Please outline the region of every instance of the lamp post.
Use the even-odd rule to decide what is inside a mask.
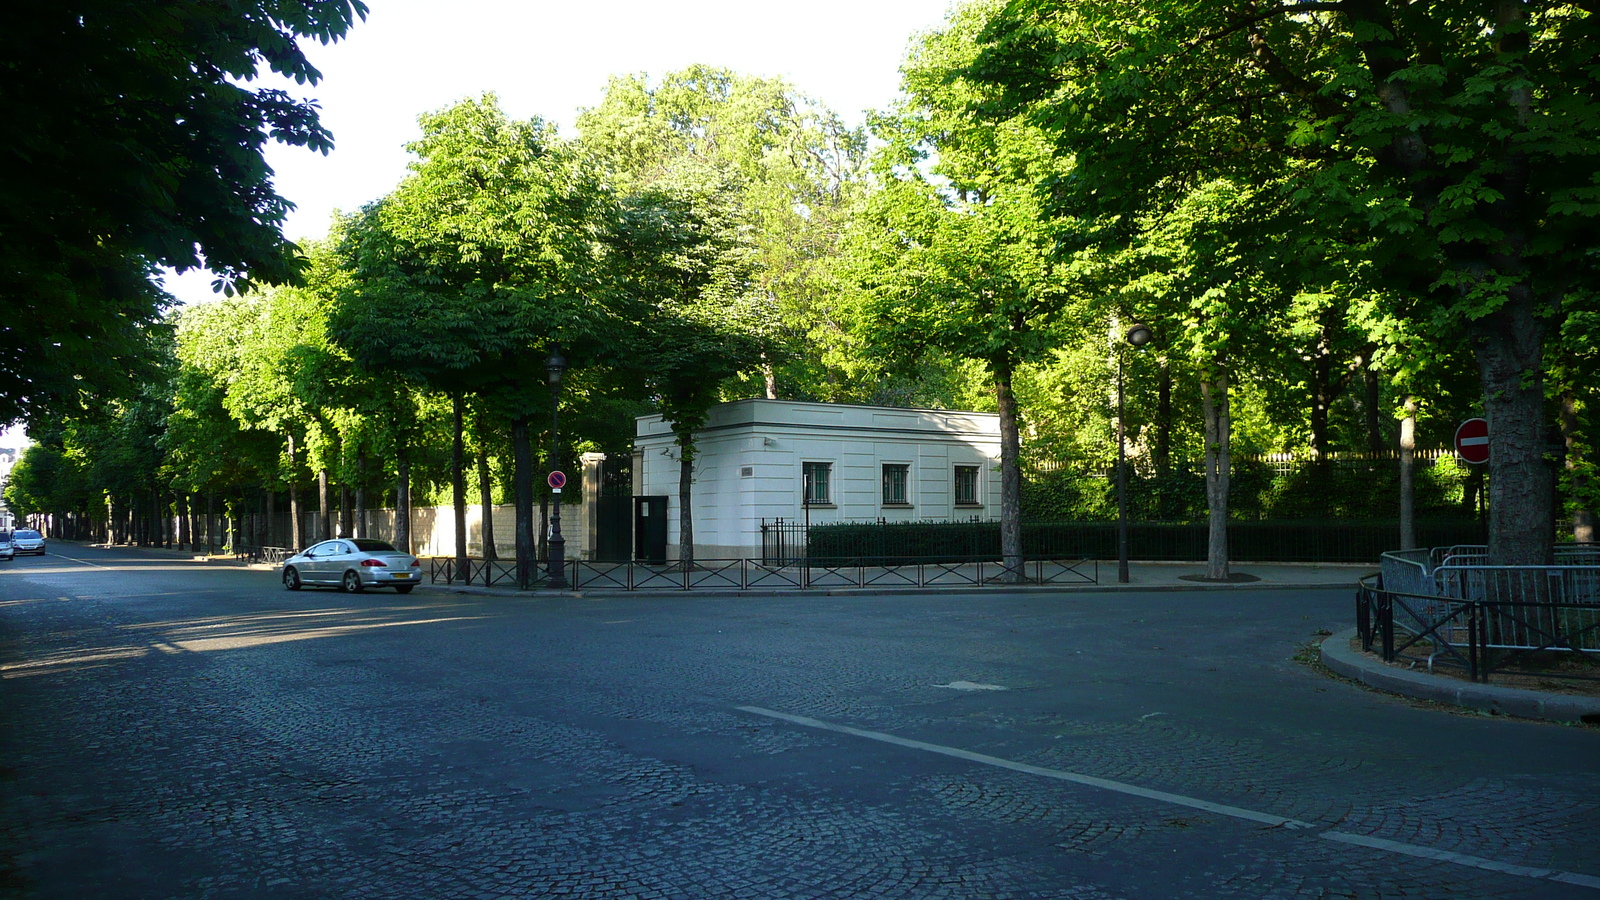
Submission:
[[[1117,479],[1118,527],[1118,582],[1124,584],[1129,583],[1129,535],[1127,505],[1127,488],[1125,426],[1124,352],[1120,345],[1117,350]],[[1140,349],[1152,339],[1153,334],[1147,326],[1137,323],[1130,327],[1124,335],[1125,342]]]
[[[551,486],[554,492],[548,544],[549,588],[562,591],[568,587],[565,577],[564,540],[561,533],[561,506],[560,487]],[[550,470],[552,474],[559,469],[559,403],[562,377],[567,367],[567,360],[561,355],[559,345],[553,345],[546,366],[552,398],[552,420]]]

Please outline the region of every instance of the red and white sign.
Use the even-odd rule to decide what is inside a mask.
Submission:
[[[1488,461],[1490,453],[1488,423],[1484,418],[1473,418],[1465,421],[1457,429],[1454,441],[1457,454],[1462,461],[1472,464],[1482,464]]]
[[[548,485],[553,489],[558,491],[564,487],[567,482],[567,476],[562,472],[558,470],[550,472],[547,478]]]

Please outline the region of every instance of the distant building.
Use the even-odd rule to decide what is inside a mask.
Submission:
[[[793,522],[808,516],[812,524],[852,521],[908,521],[998,517],[1000,433],[997,414],[751,399],[714,406],[706,425],[697,435],[692,502],[696,558],[758,558],[762,555],[761,524],[781,518]],[[679,451],[669,424],[657,415],[637,419],[633,469],[637,516],[665,513],[667,555],[676,559],[679,540]],[[638,503],[640,497],[657,497],[654,503]],[[648,556],[636,544],[635,557]],[[635,534],[646,533],[635,522]]]

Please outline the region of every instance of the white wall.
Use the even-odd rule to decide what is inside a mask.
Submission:
[[[743,400],[714,407],[706,428],[698,436],[693,497],[696,555],[702,558],[759,557],[761,521],[777,519],[802,520],[802,463],[812,461],[832,464],[831,505],[811,507],[810,522],[944,520],[969,517],[996,518],[999,511],[999,427],[995,414],[758,400]],[[638,419],[635,469],[636,493],[669,496],[669,555],[678,555],[678,451],[669,427],[658,415]],[[882,467],[886,463],[909,464],[907,507],[885,507],[882,501]],[[954,465],[979,465],[978,507],[954,507]]]

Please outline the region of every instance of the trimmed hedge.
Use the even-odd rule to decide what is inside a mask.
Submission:
[[[836,564],[869,561],[890,564],[1000,559],[999,523],[978,523],[903,523],[818,525],[811,528],[808,540],[813,563]],[[1398,548],[1398,522],[1377,520],[1355,521],[1237,521],[1229,524],[1229,559],[1250,562],[1377,562],[1383,552]],[[1117,525],[1113,522],[1024,522],[1023,551],[1028,558],[1083,559],[1117,559]],[[1200,561],[1207,556],[1207,524],[1202,523],[1129,523],[1130,559],[1156,561]],[[1485,543],[1484,526],[1471,520],[1438,520],[1417,523],[1418,541],[1423,546]]]

